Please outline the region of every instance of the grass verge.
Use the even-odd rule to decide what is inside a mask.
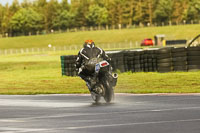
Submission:
[[[39,48],[43,47],[44,48],[48,46],[48,44],[52,44],[54,46],[61,46],[78,45],[82,46],[84,40],[89,39],[93,39],[98,45],[99,46],[103,48],[104,44],[111,43],[110,47],[114,47],[115,43],[120,43],[132,41],[133,43],[137,41],[137,42],[141,42],[144,38],[152,38],[157,34],[165,34],[167,39],[189,39],[193,38],[197,35],[199,34],[200,24],[195,24],[193,25],[185,25],[173,26],[155,27],[135,28],[131,29],[113,30],[90,31],[78,32],[71,32],[56,34],[43,35],[33,36],[28,36],[9,38],[0,38],[0,49],[30,48],[35,47]]]
[[[0,56],[0,94],[49,94],[82,93],[89,93],[88,89],[86,88],[85,84],[79,77],[75,77],[61,76],[60,58],[60,54],[56,53],[43,53],[45,54],[31,55],[20,55]],[[119,73],[118,83],[115,89],[115,92],[122,93],[200,93],[200,72],[181,72],[161,73],[153,72],[143,73],[145,72],[135,73],[128,72],[124,73]],[[74,51],[75,54],[78,51]]]

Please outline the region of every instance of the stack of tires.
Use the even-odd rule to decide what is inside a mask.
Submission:
[[[113,67],[113,71],[128,72],[126,71],[139,72],[153,72],[157,71],[163,73],[163,72],[180,71],[196,71],[200,70],[200,47],[187,47],[189,48],[181,47],[177,48],[169,47],[164,47],[166,48],[162,48],[154,50],[141,50],[121,51],[123,52],[115,51],[108,53],[108,55],[111,59],[111,66]],[[77,76],[77,74],[75,66],[77,56],[75,55],[69,55],[67,56],[61,56],[62,75],[73,76]]]
[[[172,57],[173,71],[187,71],[187,52],[185,47],[180,47],[178,48],[172,48]]]
[[[62,71],[62,75],[71,76],[77,76],[77,74],[75,66],[77,56],[75,55],[66,55],[68,56],[63,56],[59,57],[61,58],[61,65]]]
[[[144,51],[144,53],[142,57],[143,59],[143,71],[145,72],[149,72],[149,66],[150,68],[148,61],[148,51],[146,51],[148,50]]]
[[[134,54],[134,62],[133,69],[134,67],[134,72],[143,72],[144,70],[144,51],[135,51]]]
[[[126,51],[128,52],[124,53],[124,65],[125,71],[129,71],[134,72],[134,52],[132,51]]]
[[[143,60],[143,64],[144,62],[143,68],[144,72],[149,72],[149,68],[151,65],[151,63],[149,63],[148,58],[148,51],[146,50],[144,51]]]
[[[157,57],[157,71],[162,73],[167,72],[171,72],[173,70],[172,63],[172,58],[171,54],[172,55],[171,51],[172,47],[167,47],[165,48],[161,48],[156,51]]]
[[[187,56],[188,58],[187,59],[188,71],[198,71],[200,68],[200,47],[188,47],[187,50]]]
[[[121,72],[125,72],[124,61],[124,52],[120,52],[116,53],[112,53],[107,55],[111,58],[111,66],[113,67],[113,71],[115,71],[119,70]]]
[[[157,65],[156,52],[155,54],[156,50],[146,50],[147,58],[148,68],[148,72],[153,72],[157,71]]]

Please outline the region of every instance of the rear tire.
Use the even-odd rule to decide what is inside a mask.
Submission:
[[[105,90],[105,94],[104,98],[107,103],[109,103],[113,100],[114,96],[114,92],[113,88],[109,83],[108,81],[105,81],[104,86]]]

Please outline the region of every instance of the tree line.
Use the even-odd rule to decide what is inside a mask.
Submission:
[[[170,24],[191,23],[199,23],[200,19],[200,0],[71,0],[69,3],[68,0],[62,0],[60,3],[56,0],[35,0],[33,3],[28,0],[24,0],[21,4],[18,0],[14,0],[12,4],[0,5],[0,34],[3,36],[10,36],[25,35],[41,33],[42,32],[47,33],[56,30],[67,31],[65,30],[74,28],[95,27],[110,27],[114,28],[118,27],[129,26],[130,27],[134,25],[147,26]]]

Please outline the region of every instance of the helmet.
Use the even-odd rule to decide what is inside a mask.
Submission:
[[[85,47],[93,48],[95,45],[93,40],[86,40],[84,44],[84,48]]]

